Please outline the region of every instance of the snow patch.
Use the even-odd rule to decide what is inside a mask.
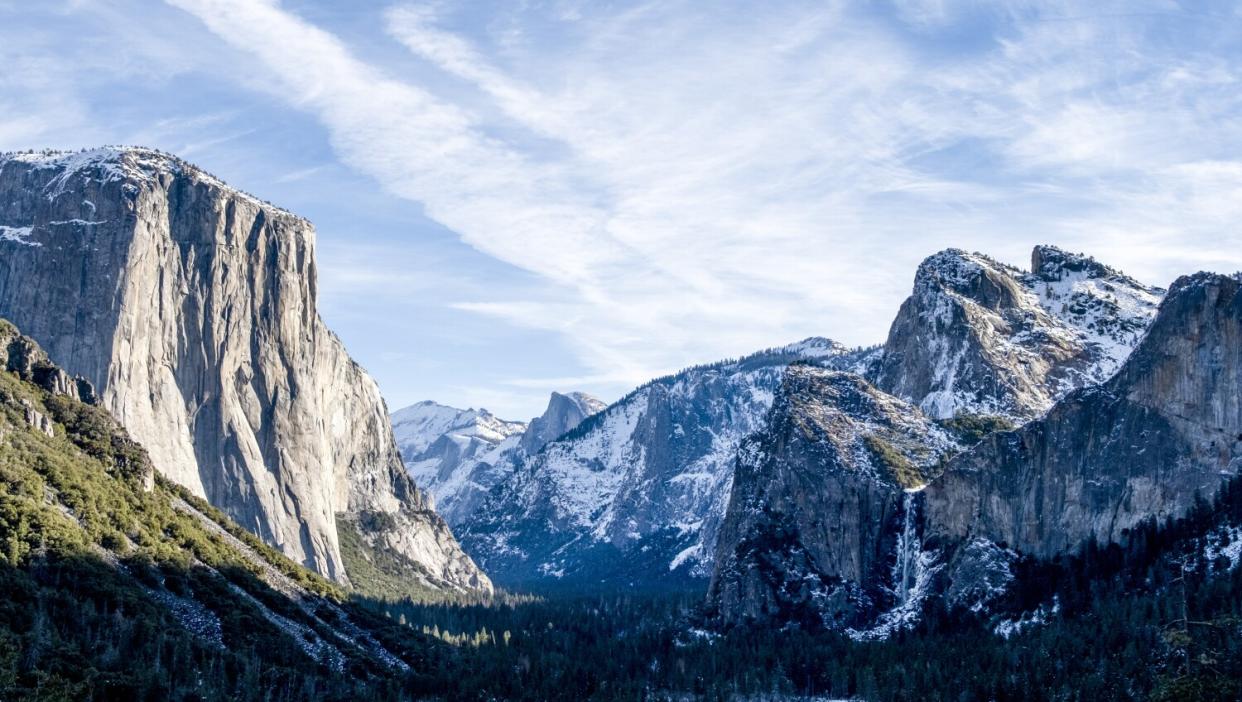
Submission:
[[[1205,561],[1209,564],[1213,564],[1222,558],[1226,559],[1228,564],[1225,570],[1234,570],[1242,559],[1242,526],[1223,526],[1213,530],[1207,536],[1203,553]]]
[[[26,240],[33,232],[33,227],[20,227],[0,226],[0,241],[8,241],[27,246],[36,247],[42,247],[41,243]]]
[[[70,220],[64,220],[47,222],[49,226],[94,226],[106,224],[108,220],[96,221],[77,219],[72,219]]]
[[[1024,613],[1018,618],[1011,618],[1002,620],[996,624],[993,630],[996,635],[1008,639],[1030,628],[1041,626],[1060,612],[1059,599],[1054,597],[1053,606],[1040,605],[1035,611]]]

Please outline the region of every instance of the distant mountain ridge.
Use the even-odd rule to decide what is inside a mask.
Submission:
[[[950,249],[928,258],[918,269],[911,297],[901,306],[884,345],[851,350],[821,336],[728,361],[694,367],[641,386],[548,446],[505,480],[496,483],[473,516],[457,521],[464,547],[500,581],[535,587],[698,587],[717,569],[717,542],[739,471],[739,447],[771,426],[771,412],[792,363],[851,374],[905,410],[916,421],[935,420],[946,427],[933,433],[949,437],[939,453],[952,453],[963,426],[1004,427],[1034,419],[1074,389],[1103,382],[1120,366],[1146,330],[1165,291],[1143,284],[1088,257],[1041,245],[1032,252],[1032,271],[1023,271],[981,255]]]
[[[391,414],[397,444],[403,458],[408,461],[421,453],[446,434],[469,437],[476,437],[490,444],[497,444],[512,435],[524,432],[527,426],[524,422],[512,422],[501,419],[484,409],[457,409],[429,401],[423,401],[396,411]]]
[[[791,363],[813,361],[851,367],[866,355],[826,339],[814,338],[737,359],[694,367],[644,384],[528,458],[511,477],[495,486],[473,516],[460,522],[459,534],[466,549],[503,582],[534,587],[602,587],[677,588],[705,580],[710,571],[716,535],[727,502],[737,447],[743,438],[760,427],[784,368]]]
[[[585,419],[604,408],[604,403],[586,393],[576,392],[565,394],[553,392],[544,413],[528,423],[504,421],[484,409],[460,410],[424,400],[392,414],[396,440],[409,473],[433,498],[438,511],[450,525],[457,525],[470,518],[492,488],[510,476],[525,458],[538,452],[544,445],[578,426]]]

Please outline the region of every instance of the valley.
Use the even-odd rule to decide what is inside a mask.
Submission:
[[[0,154],[0,414],[0,575],[8,595],[0,609],[0,698],[91,699],[791,700],[796,699],[1236,699],[1242,674],[1238,615],[1242,599],[1242,278],[1237,274],[1191,272],[1161,290],[1085,255],[1039,245],[1027,270],[952,248],[924,260],[882,343],[853,349],[819,336],[649,380],[610,404],[572,388],[551,388],[545,411],[533,418],[507,421],[486,410],[422,402],[390,412],[376,384],[318,315],[315,231],[308,221],[231,187],[184,160],[152,149],[110,147],[81,151]]]

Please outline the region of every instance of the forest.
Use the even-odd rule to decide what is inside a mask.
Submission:
[[[188,634],[114,569],[90,558],[53,557],[0,571],[7,597],[0,615],[0,696],[4,699],[254,699],[632,700],[637,699],[795,699],[806,696],[871,700],[1237,700],[1242,667],[1242,570],[1183,556],[1201,547],[1197,538],[1169,536],[1195,527],[1188,522],[1149,533],[1154,548],[1095,550],[1062,564],[1028,564],[1014,603],[1056,601],[1058,612],[1007,637],[996,634],[990,621],[928,608],[919,627],[879,642],[854,642],[839,634],[805,628],[711,630],[702,613],[700,593],[644,597],[618,595],[552,599],[506,596],[489,603],[461,604],[353,599],[349,611],[413,668],[398,676],[355,661],[343,676],[307,660],[296,648],[218,591],[222,646],[213,647]],[[179,574],[199,599],[213,603],[213,579],[192,569]],[[1220,508],[1196,516],[1211,523],[1225,511]],[[165,564],[163,577],[176,573]]]
[[[152,474],[146,453],[100,409],[45,392],[6,372],[0,377],[0,589],[0,700],[690,700],[836,698],[871,700],[1237,700],[1242,691],[1242,571],[1224,552],[1242,533],[1242,482],[1234,481],[1211,503],[1203,501],[1184,519],[1146,524],[1128,534],[1126,545],[1090,546],[1074,558],[1020,562],[1006,601],[988,616],[943,609],[937,598],[928,601],[917,626],[882,641],[857,642],[807,621],[778,628],[716,628],[700,590],[658,595],[502,593],[487,601],[428,601],[425,595],[361,597],[300,568],[188,492]],[[55,422],[51,433],[32,429],[29,413],[45,413]],[[300,595],[272,589],[272,573]]]

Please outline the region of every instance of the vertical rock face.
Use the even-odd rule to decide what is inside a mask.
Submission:
[[[489,586],[403,471],[379,389],[317,316],[313,227],[305,220],[241,193],[178,159],[143,149],[104,149],[72,154],[16,154],[0,158],[0,310],[38,339],[58,364],[93,381],[103,404],[145,445],[161,472],[207,499],[291,557],[328,576],[345,580],[334,518],[372,512],[391,514],[390,529],[369,533],[368,539],[411,557],[435,585],[466,588]]]
[[[914,403],[933,418],[950,418],[960,413],[999,415],[1020,421],[1035,417],[1072,389],[1104,381],[1120,366],[1149,323],[1163,291],[1145,286],[1087,257],[1043,245],[1033,251],[1031,273],[1008,267],[984,256],[951,249],[928,258],[917,270],[913,295],[903,303],[892,326],[881,359],[868,376],[878,388]]]
[[[911,562],[900,562],[901,523],[915,514],[906,494],[923,486],[953,443],[946,433],[910,405],[875,389],[859,376],[810,366],[792,366],[785,376],[765,430],[747,439],[740,452],[728,511],[722,529],[708,598],[725,622],[737,624],[750,620],[820,618],[830,625],[855,625],[863,615],[897,603],[910,588]],[[896,568],[904,585],[886,591],[882,586]]]
[[[1130,530],[1145,520],[1184,516],[1198,497],[1209,499],[1242,469],[1242,298],[1238,276],[1202,274],[1180,278],[1153,312],[1158,293],[1090,259],[1039,246],[1029,274],[1001,267],[985,258],[950,251],[928,260],[879,360],[861,369],[943,417],[982,411],[1022,419],[1052,403],[1047,411],[1015,430],[993,433],[963,452],[936,439],[939,430],[904,432],[909,441],[879,455],[906,456],[906,465],[920,465],[907,451],[933,452],[938,461],[920,474],[928,483],[901,496],[898,485],[853,468],[864,453],[832,437],[851,437],[851,421],[866,427],[887,426],[822,369],[790,370],[766,429],[747,440],[738,463],[728,518],[722,531],[710,600],[723,622],[811,620],[862,638],[885,635],[918,615],[920,598],[933,593],[980,613],[1013,580],[1012,565],[1021,555],[1047,559],[1077,551],[1090,541],[1122,543]],[[894,400],[886,406],[909,427],[923,414]]]
[[[938,592],[950,604],[982,612],[1012,579],[1011,565],[1020,555],[1046,559],[1077,551],[1090,541],[1123,543],[1129,530],[1146,520],[1183,516],[1199,497],[1212,499],[1224,482],[1242,473],[1242,283],[1237,276],[1198,274],[1177,280],[1137,347],[1107,382],[1071,391],[1042,416],[1017,429],[992,434],[965,451],[949,458],[952,448],[918,411],[870,388],[860,379],[817,369],[791,369],[773,408],[769,428],[748,440],[738,464],[729,515],[723,528],[710,600],[724,622],[810,620],[862,638],[882,636],[918,615],[920,598]],[[906,469],[894,473],[865,468],[883,456]],[[888,449],[866,441],[880,430]]]
[[[546,445],[579,425],[583,420],[603,410],[606,406],[603,402],[587,394],[579,392],[564,394],[553,392],[551,396],[546,410],[541,416],[531,421],[521,439],[520,446],[525,455],[534,455]]]
[[[1222,482],[1242,470],[1242,301],[1238,278],[1199,273],[1176,281],[1143,341],[1117,375],[1103,385],[1074,392],[1038,420],[1015,431],[996,434],[950,463],[948,471],[926,489],[926,520],[929,536],[952,542],[977,537],[1002,542],[1022,553],[1043,557],[1073,551],[1092,538],[1102,543],[1121,541],[1126,531],[1147,518],[1177,517],[1186,512],[1197,495],[1210,500]]]

